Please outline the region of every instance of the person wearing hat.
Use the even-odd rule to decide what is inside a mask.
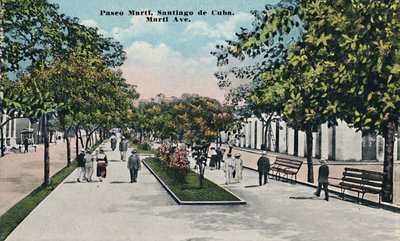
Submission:
[[[101,146],[97,155],[96,161],[97,163],[97,171],[96,173],[98,178],[99,176],[99,181],[102,182],[103,178],[106,178],[107,168],[108,162],[106,154],[105,155],[104,150]]]
[[[137,182],[138,174],[138,173],[141,168],[141,162],[139,157],[135,149],[132,149],[131,154],[128,159],[127,168],[129,169],[130,175],[130,183]]]
[[[121,156],[121,161],[125,161],[126,159],[126,153],[128,149],[128,142],[124,136],[123,137],[122,135],[121,140],[119,144],[119,149]]]
[[[320,160],[321,166],[319,167],[318,180],[318,186],[317,190],[314,194],[318,197],[320,196],[320,194],[322,186],[323,186],[325,194],[325,200],[329,202],[328,185],[329,167],[328,167],[326,159],[322,159]]]
[[[258,160],[257,163],[259,175],[259,186],[263,185],[262,184],[262,178],[264,175],[264,186],[268,181],[268,176],[270,169],[270,161],[268,157],[267,156],[267,152],[265,151],[263,151],[261,156]]]
[[[80,152],[77,157],[77,182],[80,182],[82,176],[83,177],[85,173],[85,158],[84,160],[85,153],[85,149],[81,149]]]
[[[237,182],[241,182],[242,178],[243,164],[243,160],[241,159],[241,155],[240,153],[236,153],[235,156],[234,162],[235,166],[235,177],[237,181]]]
[[[93,157],[90,150],[87,150],[85,156],[84,155],[85,163],[85,178],[87,182],[91,182],[92,181],[93,169]]]
[[[209,167],[210,165],[210,170],[211,170],[215,169],[217,162],[217,157],[218,159],[217,153],[215,149],[215,147],[211,147],[209,153],[210,160]]]
[[[234,160],[232,158],[232,154],[230,153],[227,154],[227,158],[224,162],[224,169],[226,181],[225,184],[227,185],[232,182],[231,181],[233,173],[234,168],[235,168],[234,164]]]

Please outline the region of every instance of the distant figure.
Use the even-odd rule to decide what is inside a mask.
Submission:
[[[110,138],[111,148],[113,152],[116,148],[117,140],[117,139],[115,135],[113,134]]]
[[[130,183],[137,182],[138,174],[138,173],[141,168],[141,162],[139,157],[135,149],[134,149],[130,152],[133,154],[129,157],[128,161],[127,166],[130,172]]]
[[[232,153],[233,145],[233,141],[235,140],[230,140],[229,142],[228,140],[228,145],[229,149],[228,153]]]
[[[235,167],[234,164],[234,160],[232,159],[232,155],[233,154],[229,153],[227,154],[227,158],[224,163],[224,169],[226,181],[225,184],[227,185],[231,183],[231,181],[233,173]]]
[[[80,182],[82,176],[83,177],[85,173],[85,157],[84,159],[85,153],[85,149],[81,149],[80,152],[77,157],[77,182]]]
[[[128,147],[128,142],[123,135],[121,138],[121,140],[119,144],[119,149],[121,156],[121,161],[125,161],[126,159],[126,154]]]
[[[97,155],[96,161],[97,163],[97,177],[99,177],[99,181],[102,182],[103,178],[106,178],[107,168],[108,162],[106,154],[105,155],[104,150],[101,146],[99,152]]]
[[[210,150],[209,154],[210,160],[210,161],[209,165],[211,170],[212,170],[216,167],[217,157],[217,153],[215,149],[215,147],[211,147]]]
[[[216,168],[219,169],[220,169],[222,158],[223,160],[223,152],[219,146],[216,150],[217,155],[216,162]]]
[[[329,168],[328,165],[325,163],[327,162],[326,159],[322,159],[320,160],[321,166],[319,167],[318,182],[318,186],[317,190],[314,194],[318,197],[320,196],[320,194],[322,186],[323,186],[325,194],[325,200],[329,202],[328,185]]]
[[[93,157],[89,149],[88,151],[87,149],[86,154],[84,157],[85,161],[85,178],[87,182],[91,182],[92,181],[93,169]]]
[[[262,178],[264,175],[264,186],[267,182],[268,184],[268,176],[270,169],[270,161],[268,157],[267,156],[267,152],[263,150],[262,155],[258,160],[257,163],[259,175],[259,183],[260,187],[262,184]]]
[[[235,177],[237,181],[237,182],[241,182],[241,181],[243,177],[242,178],[243,165],[243,161],[240,157],[242,156],[240,155],[242,154],[239,153],[235,154],[235,160],[234,158],[235,168]]]
[[[24,153],[28,153],[29,141],[27,137],[25,137],[23,141],[24,149]]]

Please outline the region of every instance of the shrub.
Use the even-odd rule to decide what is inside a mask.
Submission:
[[[173,146],[162,145],[159,151],[159,157],[161,161],[163,161],[168,168],[170,172],[174,177],[177,181],[182,183],[185,182],[186,177],[190,169],[187,152],[183,148],[182,150]]]
[[[138,144],[138,148],[142,149],[143,150],[150,150],[151,149],[151,145],[149,143],[145,142]]]

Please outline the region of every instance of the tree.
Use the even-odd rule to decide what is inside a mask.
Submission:
[[[309,10],[304,14],[312,24],[310,28],[320,40],[323,36],[329,45],[327,56],[334,55],[340,64],[337,68],[331,67],[333,84],[343,97],[338,100],[338,106],[342,105],[345,114],[342,118],[358,130],[365,132],[376,132],[383,135],[385,139],[385,150],[383,170],[385,174],[382,201],[393,202],[393,154],[394,134],[399,123],[400,91],[399,77],[400,73],[400,62],[399,40],[400,20],[399,16],[400,2],[396,0],[388,1],[320,1],[311,4],[303,3]],[[320,25],[310,19],[317,19],[324,22]]]
[[[29,117],[42,117],[44,126],[42,131],[47,132],[47,118],[49,113],[57,110],[63,126],[65,127],[66,115],[70,114],[71,88],[70,82],[82,81],[73,69],[66,70],[68,65],[74,61],[73,57],[80,56],[83,64],[93,65],[93,61],[104,69],[99,71],[104,74],[103,78],[110,79],[112,75],[103,70],[108,67],[116,67],[121,65],[125,59],[125,55],[120,44],[109,38],[104,38],[98,34],[96,29],[78,24],[78,19],[68,17],[57,12],[58,6],[54,4],[50,4],[45,0],[26,0],[20,1],[6,0],[4,6],[4,17],[1,24],[4,28],[4,38],[2,72],[18,80],[16,86],[22,84],[21,89],[15,91],[12,102],[18,104],[23,113]],[[49,162],[48,151],[48,133],[43,133],[45,148],[45,184],[48,184],[48,168]],[[56,75],[70,88],[62,88],[57,82]],[[120,77],[117,81],[113,81],[106,87],[113,87],[122,83]],[[89,79],[95,77],[84,71],[83,75]],[[33,88],[27,82],[28,78],[32,80]],[[125,85],[120,91],[126,91]],[[70,163],[69,154],[66,162]],[[68,58],[61,60],[60,56]],[[127,94],[119,96],[125,98]],[[64,128],[65,133],[69,132]],[[57,69],[62,71],[57,73]]]
[[[310,100],[323,106],[321,120],[327,119],[329,124],[334,124],[334,117],[344,120],[358,130],[381,133],[385,139],[385,155],[384,168],[385,176],[383,200],[392,201],[393,179],[393,150],[394,132],[398,123],[399,86],[398,82],[399,66],[398,34],[399,26],[398,19],[399,1],[340,1],[318,0],[316,1],[300,1],[289,15],[299,17],[303,22],[307,32],[301,34],[302,38],[291,51],[292,55],[288,60],[288,67],[294,69],[288,76],[295,82],[307,77],[313,80],[301,82],[294,86],[292,99],[286,107],[286,114],[295,116],[295,110],[299,110],[303,103],[311,104]],[[246,40],[235,44],[240,48],[230,48],[235,51],[253,47],[258,48],[252,41]],[[308,112],[293,119],[300,120],[304,114],[310,119],[316,117],[320,112],[307,106]],[[282,25],[276,25],[277,29],[288,28],[288,18],[280,16]],[[255,32],[262,36],[271,29],[265,27]],[[303,94],[306,89],[312,89],[315,94],[307,97]],[[256,38],[256,43],[260,44],[267,42]],[[318,100],[317,96],[322,97],[324,101]],[[307,87],[302,91],[302,86]]]

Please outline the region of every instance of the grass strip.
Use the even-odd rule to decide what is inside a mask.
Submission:
[[[43,200],[69,175],[75,170],[77,166],[77,162],[73,161],[69,167],[65,167],[51,177],[50,182],[48,186],[41,186],[37,188],[11,208],[1,216],[1,221],[0,240],[4,240],[31,212],[39,203]]]
[[[210,181],[206,179],[203,180],[203,188],[200,188],[199,178],[198,174],[192,171],[189,172],[186,178],[186,183],[181,183],[176,180],[171,173],[168,167],[157,158],[147,158],[146,162],[153,170],[175,194],[181,201],[239,201],[239,199],[221,187]]]

